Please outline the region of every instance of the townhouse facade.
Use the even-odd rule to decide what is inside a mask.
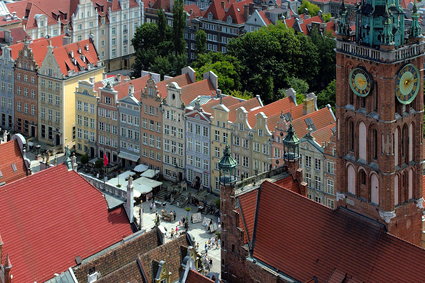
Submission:
[[[67,145],[71,147],[75,145],[75,107],[67,107],[67,105],[76,105],[75,94],[75,90],[80,80],[89,80],[92,76],[96,82],[102,79],[104,70],[103,63],[99,58],[92,40],[88,39],[54,48],[50,45],[39,72],[39,91],[45,95],[40,95],[39,102],[40,112],[38,117],[40,124],[38,136],[40,141],[50,145],[65,147]]]
[[[14,68],[15,62],[12,57],[11,50],[8,46],[2,46],[2,52],[0,56],[0,78],[1,82],[0,93],[0,127],[4,129],[12,130],[14,123]]]
[[[118,162],[119,141],[118,133],[119,135],[119,124],[117,102],[118,104],[118,92],[113,87],[111,83],[107,82],[105,86],[99,89],[99,99],[97,107],[97,145],[98,155],[101,159],[105,155],[107,156],[110,163],[115,164]]]
[[[97,107],[98,99],[98,93],[95,87],[94,77],[93,77],[88,80],[79,81],[75,92],[76,100],[75,110],[76,116],[75,120],[76,134],[75,142],[76,146],[75,149],[77,153],[82,155],[86,154],[91,159],[97,156],[96,151]]]
[[[186,154],[186,160],[185,173],[186,179],[191,186],[196,189],[210,189],[210,158],[210,134],[211,114],[204,111],[201,106],[201,101],[199,97],[195,100],[194,107],[186,107],[185,119],[186,125],[185,124]]]
[[[118,156],[121,161],[121,166],[125,168],[133,168],[137,164],[140,157],[140,119],[141,103],[135,96],[135,89],[134,85],[130,83],[128,86],[128,95],[118,101],[118,111],[120,119],[119,122],[119,154]]]
[[[26,42],[20,50],[16,59],[16,63],[14,73],[14,103],[15,131],[23,134],[26,136],[36,138],[38,137],[38,97],[39,93],[38,82],[38,73],[39,66],[35,60],[33,49],[43,48],[39,45],[43,43],[41,42],[34,43],[30,48],[29,42]],[[39,60],[43,58],[36,58]]]

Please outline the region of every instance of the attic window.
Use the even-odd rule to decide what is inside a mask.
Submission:
[[[293,120],[292,114],[289,112],[285,114],[284,115],[286,119],[286,120],[291,121]]]
[[[3,177],[2,171],[0,169],[0,178]]]
[[[316,128],[312,120],[310,119],[312,118],[309,118],[305,119],[305,122],[309,130],[310,128],[312,131],[316,131]]]
[[[78,48],[78,53],[81,54],[82,52],[81,48]]]
[[[87,43],[85,46],[85,50],[88,51],[89,51],[89,45]]]
[[[17,171],[17,167],[15,163],[12,163],[11,166],[13,171],[16,172]]]

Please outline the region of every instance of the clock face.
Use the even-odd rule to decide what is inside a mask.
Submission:
[[[418,93],[420,86],[420,72],[415,66],[411,64],[406,64],[398,73],[396,79],[396,90],[395,94],[399,102],[403,104],[408,104],[412,102],[415,98]]]
[[[366,97],[370,92],[372,90],[373,82],[371,77],[364,69],[360,68],[355,68],[350,72],[349,79],[349,83],[352,90],[355,94],[361,97]]]

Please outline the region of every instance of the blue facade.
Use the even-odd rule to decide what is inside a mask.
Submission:
[[[13,129],[14,113],[14,61],[11,57],[11,50],[6,46],[2,46],[2,53],[0,57],[0,127],[9,130]]]

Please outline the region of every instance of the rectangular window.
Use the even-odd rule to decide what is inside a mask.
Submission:
[[[311,174],[310,173],[306,173],[305,176],[307,184],[308,187],[311,188]]]
[[[209,144],[208,142],[204,142],[203,147],[203,153],[204,155],[208,155],[209,153]]]
[[[311,157],[309,156],[305,156],[305,166],[307,167],[311,167]]]
[[[244,156],[243,157],[243,162],[242,166],[248,168],[249,166],[249,161],[248,157]]]
[[[332,174],[334,174],[334,163],[330,161],[328,161],[327,164],[327,173]]]
[[[220,132],[217,130],[215,130],[215,141],[220,141]]]
[[[315,187],[318,191],[319,190],[321,189],[321,180],[320,176],[315,176]]]
[[[316,158],[315,161],[315,170],[321,170],[321,160]]]
[[[215,157],[221,158],[220,157],[220,151],[219,147],[215,147]]]
[[[224,133],[223,131],[223,143],[226,144],[227,144],[228,140],[228,133]]]
[[[329,179],[327,181],[327,193],[332,194],[334,194],[334,184],[333,180]]]

